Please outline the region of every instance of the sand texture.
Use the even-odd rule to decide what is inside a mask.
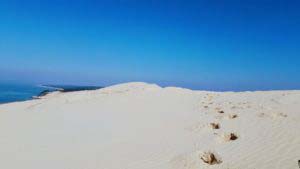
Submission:
[[[83,91],[67,93],[54,92],[40,99],[0,105],[0,169],[7,169],[297,169],[300,158],[300,91],[268,91],[246,92],[220,92],[194,91],[187,89],[172,87],[163,88],[153,84],[137,82],[117,85],[93,91]]]

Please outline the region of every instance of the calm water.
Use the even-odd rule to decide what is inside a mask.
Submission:
[[[32,85],[26,85],[8,84],[0,84],[0,103],[5,103],[17,101],[22,101],[27,100],[32,98],[32,96],[36,96],[45,89],[44,87]]]
[[[57,86],[53,85],[51,87],[35,85],[28,85],[8,84],[0,84],[0,104],[3,103],[13,102],[18,101],[23,101],[27,100],[32,99],[33,96],[37,96],[42,92],[46,90],[51,92],[52,91],[56,90],[57,88],[62,89],[66,92],[84,90],[92,90],[97,89],[102,87],[88,86],[72,86],[62,85],[64,86],[56,85]]]

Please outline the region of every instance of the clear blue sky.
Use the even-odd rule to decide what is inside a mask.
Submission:
[[[0,81],[8,82],[27,83],[82,84],[95,85],[107,85],[115,83],[131,81],[142,81],[200,89],[227,90],[296,89],[300,89],[300,1],[294,0],[200,0],[196,1],[180,0],[120,0],[116,1],[110,0],[74,0],[70,1],[58,0],[29,0],[25,1],[5,0],[0,2]]]

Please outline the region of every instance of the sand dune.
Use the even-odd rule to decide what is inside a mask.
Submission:
[[[196,91],[181,88],[171,87],[163,88],[153,84],[139,83],[126,83],[92,91],[84,91],[68,93],[53,92],[41,99],[0,105],[0,168],[9,169],[166,169],[297,169],[300,157],[300,91],[268,91],[246,92],[218,92]]]

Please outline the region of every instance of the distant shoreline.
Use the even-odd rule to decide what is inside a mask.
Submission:
[[[47,89],[46,89],[41,92],[36,96],[33,96],[33,99],[39,99],[41,97],[48,95],[50,93],[58,91],[63,93],[70,92],[80,91],[89,90],[95,90],[103,88],[104,87],[94,86],[79,86],[63,85],[41,85],[41,87],[49,88]]]
[[[56,92],[71,92],[87,90],[96,90],[104,87],[99,86],[85,86],[65,85],[38,85],[30,86],[25,86],[20,85],[19,87],[8,88],[4,88],[0,89],[3,93],[0,93],[0,105],[9,103],[26,101],[30,100],[39,99],[44,96],[48,95],[49,93]]]

